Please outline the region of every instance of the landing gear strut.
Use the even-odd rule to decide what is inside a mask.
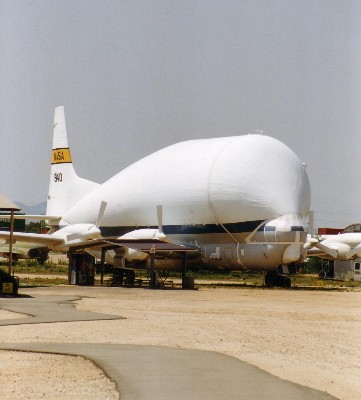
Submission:
[[[279,274],[278,270],[277,269],[272,271],[267,271],[266,275],[265,276],[265,286],[268,287],[277,287],[290,288],[291,286],[291,278],[287,276]]]

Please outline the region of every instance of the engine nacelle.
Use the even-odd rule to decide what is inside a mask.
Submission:
[[[232,270],[245,270],[249,269],[268,270],[273,269],[279,265],[297,262],[302,262],[306,254],[303,248],[303,243],[290,243],[280,244],[274,243],[270,244],[262,243],[246,243],[234,244],[234,245],[226,244],[221,244],[202,246],[203,262],[206,266]]]

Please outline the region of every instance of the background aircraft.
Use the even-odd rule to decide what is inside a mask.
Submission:
[[[40,263],[44,263],[48,258],[48,254],[49,250],[47,246],[40,246],[36,243],[31,243],[21,242],[17,241],[13,246],[12,251],[13,257],[11,258],[15,261],[22,259],[37,259]],[[2,242],[4,243],[0,243],[0,257],[9,258],[9,244],[5,241]]]
[[[16,239],[46,245],[52,249],[67,251],[72,245],[91,244],[86,251],[96,256],[107,239],[115,238],[123,242],[106,254],[107,261],[119,267],[146,267],[149,254],[140,251],[135,242],[170,243],[190,250],[187,263],[208,268],[267,270],[273,272],[278,266],[302,262],[306,255],[304,248],[307,234],[305,220],[310,206],[310,185],[305,167],[289,148],[277,140],[260,134],[186,141],[170,146],[150,155],[131,165],[101,185],[78,177],[74,169],[69,148],[63,106],[55,109],[53,144],[49,190],[46,215],[38,218],[46,218],[51,229],[49,235],[17,234]],[[164,269],[180,267],[183,262],[179,252],[159,249],[154,268]],[[0,233],[0,237],[6,238],[6,233]],[[274,278],[271,272],[269,282]]]
[[[361,229],[360,224],[354,224],[345,228],[343,232],[335,235],[320,235],[310,240],[306,247],[308,247],[307,254],[311,256],[318,256],[325,259],[338,260],[348,260],[361,257]]]

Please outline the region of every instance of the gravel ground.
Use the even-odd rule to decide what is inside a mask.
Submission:
[[[40,399],[76,400],[80,399],[105,400],[105,399],[114,400],[119,398],[119,394],[115,389],[115,384],[108,379],[100,369],[95,366],[92,362],[81,357],[66,356],[49,354],[32,353],[5,351],[0,351],[0,374],[1,378],[0,393],[1,398],[5,400]]]
[[[20,289],[23,294],[64,295],[79,295],[85,297],[77,303],[78,309],[120,315],[128,319],[122,320],[45,324],[1,327],[0,343],[50,342],[61,343],[112,343],[156,345],[217,351],[248,362],[284,379],[330,393],[340,399],[351,400],[361,399],[360,367],[361,363],[361,291],[342,292],[220,288],[203,288],[197,291],[137,289],[63,286],[50,288]],[[6,362],[7,373],[21,369],[22,363],[27,363],[27,356],[20,353],[16,362]],[[70,376],[80,368],[71,369],[74,363],[72,359],[65,362],[57,360],[54,365],[61,371],[67,370]],[[34,377],[23,376],[24,384],[33,385]],[[109,387],[100,379],[103,393],[109,393]],[[52,390],[52,377],[48,376],[46,387]],[[61,399],[61,393],[55,392],[48,398]],[[90,395],[79,393],[76,399],[88,399]],[[12,385],[1,388],[8,395]],[[1,365],[4,355],[12,352],[1,352]],[[47,365],[48,361],[42,358],[41,364]],[[82,366],[84,373],[87,368]]]

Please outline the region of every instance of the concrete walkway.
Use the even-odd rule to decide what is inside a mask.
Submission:
[[[330,400],[335,398],[327,394],[285,381],[257,368],[233,358],[218,353],[206,351],[178,349],[150,346],[143,346],[108,344],[38,344],[0,344],[0,349],[6,349],[74,355],[80,355],[91,360],[103,370],[116,384],[122,400],[220,400],[259,400],[263,399],[274,400],[284,399],[291,400]]]
[[[209,351],[178,349],[163,347],[134,345],[82,343],[70,344],[32,343],[30,344],[0,344],[0,349],[75,355],[80,355],[91,360],[103,370],[116,384],[122,400],[224,400],[277,400],[281,399],[296,400],[330,400],[335,398],[327,394],[283,380],[255,367],[231,357]],[[0,298],[0,308],[28,314],[34,317],[0,321],[0,325],[11,325],[79,321],[87,321],[122,318],[118,316],[79,311],[69,302],[80,299],[78,296],[38,296],[25,298]]]
[[[32,297],[23,296],[14,298],[12,297],[0,298],[0,308],[5,310],[29,315],[29,318],[24,318],[0,320],[0,326],[30,324],[63,322],[80,321],[109,320],[118,319],[122,319],[123,317],[115,315],[104,314],[77,310],[72,302],[82,299],[78,296],[40,296]]]

